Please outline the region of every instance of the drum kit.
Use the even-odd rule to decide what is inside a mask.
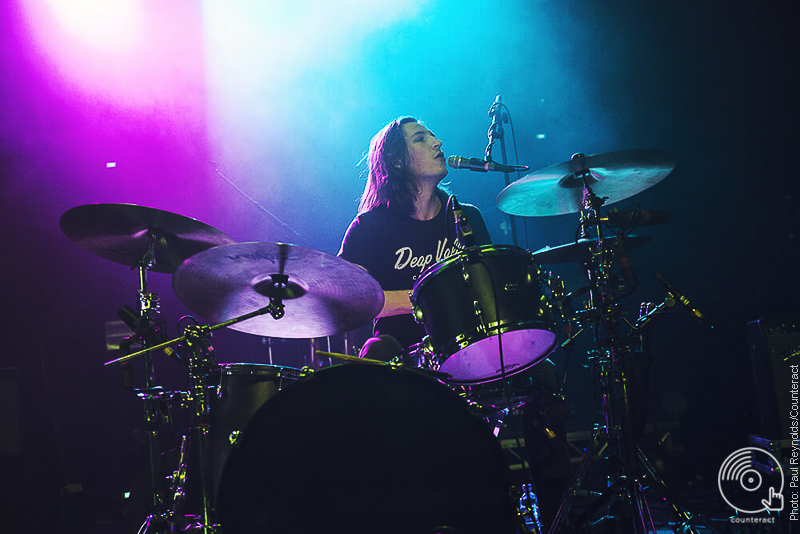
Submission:
[[[626,532],[654,532],[644,487],[667,489],[635,442],[631,419],[627,359],[655,316],[677,300],[670,291],[662,304],[647,309],[633,324],[624,318],[620,299],[635,290],[635,280],[625,252],[648,244],[648,238],[629,234],[637,226],[665,223],[666,214],[639,210],[601,212],[601,207],[635,195],[664,179],[676,164],[670,155],[650,149],[585,156],[579,153],[566,162],[534,172],[508,185],[497,197],[497,206],[509,215],[533,217],[580,213],[579,234],[574,242],[533,252],[512,245],[468,246],[460,253],[428,268],[410,293],[415,318],[424,325],[428,335],[414,351],[387,362],[328,352],[319,353],[345,362],[322,370],[257,364],[217,364],[210,334],[222,328],[273,338],[308,339],[347,333],[369,323],[383,309],[383,289],[366,271],[333,255],[286,243],[237,243],[221,231],[182,215],[131,204],[80,205],[62,214],[61,227],[66,236],[90,252],[139,271],[138,308],[130,324],[142,349],[105,363],[118,366],[139,358],[144,364],[144,387],[136,390],[143,403],[150,476],[149,514],[140,532],[526,532],[536,528],[531,508],[511,503],[506,458],[488,426],[475,415],[469,393],[485,385],[510,384],[552,354],[559,347],[555,318],[570,326],[560,346],[567,347],[583,332],[591,333],[593,346],[588,355],[601,387],[604,417],[550,531],[588,531],[604,521]],[[181,302],[213,325],[190,324],[172,341],[153,335],[152,325],[160,299],[148,290],[148,271],[171,274],[173,291]],[[189,410],[191,423],[182,438],[177,466],[164,476],[158,437],[159,409],[172,401]],[[187,391],[165,391],[155,382],[154,353],[175,348],[189,376]],[[539,264],[580,263],[589,286],[567,294],[562,281],[539,268]],[[600,493],[581,486],[602,442],[609,473]],[[499,386],[499,409],[525,402],[524,395]],[[693,516],[676,504],[672,507],[683,531],[693,532]],[[584,307],[575,312],[570,301],[586,294]],[[626,288],[611,271],[614,265],[621,267]],[[605,228],[616,228],[616,236],[607,237]]]

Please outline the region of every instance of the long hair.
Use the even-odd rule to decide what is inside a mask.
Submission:
[[[406,116],[397,118],[382,128],[371,140],[367,159],[368,163],[368,173],[364,191],[361,197],[358,212],[364,213],[380,206],[384,206],[410,213],[413,209],[414,200],[418,191],[418,185],[414,179],[407,171],[409,161],[408,148],[402,130],[402,124],[419,121],[415,117]]]

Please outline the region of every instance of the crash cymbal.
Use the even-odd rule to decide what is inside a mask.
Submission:
[[[215,246],[234,242],[231,238],[222,232],[198,220],[158,209],[131,204],[109,203],[77,206],[65,212],[61,217],[60,225],[65,235],[83,248],[99,256],[130,267],[138,267],[150,246],[154,243],[153,263],[148,270],[171,274],[186,258]]]
[[[580,157],[533,172],[505,187],[497,197],[497,207],[507,214],[519,216],[547,216],[573,213],[582,210],[583,182],[579,176],[588,170],[588,184],[598,197],[607,197],[604,206],[623,200],[649,188],[667,177],[675,166],[675,160],[670,154],[656,150],[628,150]]]
[[[552,247],[545,247],[532,253],[532,255],[538,263],[545,264],[572,263],[585,263],[591,260],[591,252],[597,245],[597,238],[590,238],[588,239],[581,239],[576,242]],[[623,238],[623,246],[625,251],[631,251],[650,243],[652,238],[646,235],[631,235]],[[605,242],[611,245],[615,238],[605,238]]]
[[[285,316],[277,320],[267,314],[234,324],[228,327],[240,331],[269,337],[290,338],[311,338],[328,336],[353,330],[371,321],[382,309],[384,297],[381,287],[365,270],[336,256],[291,244],[250,242],[225,245],[207,250],[189,258],[176,271],[172,280],[173,289],[180,300],[190,309],[212,322],[221,323],[267,306],[271,297],[281,297],[285,306]]]

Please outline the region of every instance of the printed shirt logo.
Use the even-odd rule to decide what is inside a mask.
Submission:
[[[406,268],[418,268],[420,273],[424,272],[429,266],[444,259],[446,259],[459,253],[462,248],[458,242],[454,242],[452,246],[448,247],[448,239],[446,238],[437,242],[436,254],[419,255],[415,256],[411,247],[405,246],[398,249],[395,253],[397,258],[394,267],[395,270],[402,270]]]

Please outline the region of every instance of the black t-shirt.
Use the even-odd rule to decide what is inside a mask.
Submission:
[[[364,267],[379,283],[384,291],[411,290],[420,275],[437,262],[448,258],[463,250],[457,239],[455,224],[451,210],[445,209],[446,197],[439,212],[432,220],[422,221],[382,206],[357,216],[352,222],[346,232],[338,255],[346,260]],[[419,342],[425,334],[424,327],[414,321],[410,314],[379,318],[374,327],[375,334],[389,334],[396,338],[404,348]],[[491,244],[491,240],[481,213],[474,205],[462,204],[463,213],[469,219],[477,246]]]

